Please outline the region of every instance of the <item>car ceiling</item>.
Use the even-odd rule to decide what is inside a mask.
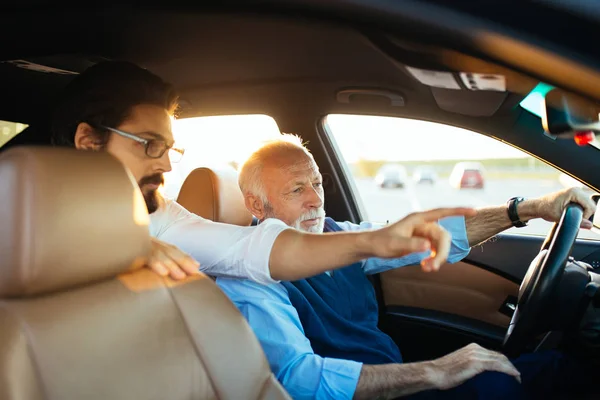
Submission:
[[[412,26],[410,32],[384,31],[372,23],[351,22],[349,18],[316,18],[313,14],[291,16],[277,13],[227,12],[181,12],[133,8],[107,7],[93,12],[48,10],[44,13],[15,12],[6,16],[0,35],[0,61],[23,60],[36,64],[76,73],[103,59],[120,59],[132,61],[149,69],[175,85],[182,95],[181,117],[222,114],[263,113],[275,117],[282,131],[298,131],[295,116],[316,118],[330,113],[356,113],[403,116],[452,124],[504,139],[565,169],[578,148],[568,145],[560,151],[551,143],[530,135],[542,133],[539,120],[517,107],[519,102],[539,80],[467,47],[446,45],[447,38],[436,44],[429,30],[425,32]],[[47,118],[57,94],[75,75],[67,73],[51,73],[27,70],[8,62],[0,62],[0,87],[12,95],[1,98],[0,119],[38,124]],[[508,93],[481,92],[465,90],[433,89],[417,81],[406,70],[406,65],[425,69],[498,73],[507,77]],[[387,98],[376,96],[353,96],[348,104],[339,101],[338,94],[341,89],[385,90],[401,95],[406,103],[403,107],[392,106]],[[587,177],[583,167],[579,176],[589,181]]]
[[[270,109],[297,102],[326,113],[337,107],[336,92],[344,88],[380,88],[397,91],[406,97],[406,107],[412,115],[426,117],[419,111],[439,110],[435,102],[435,93],[409,75],[404,67],[407,61],[413,66],[448,71],[441,59],[442,55],[429,48],[420,48],[413,43],[399,41],[379,32],[345,25],[286,18],[263,17],[250,15],[154,13],[145,11],[103,17],[107,28],[102,35],[88,33],[82,23],[94,25],[93,21],[67,17],[60,29],[46,30],[33,23],[42,36],[32,35],[3,47],[1,60],[21,60],[76,73],[103,59],[123,59],[135,62],[158,74],[178,88],[187,107],[184,115],[242,112],[278,112]],[[2,106],[2,112],[26,123],[53,101],[54,95],[75,75],[28,71],[7,62],[0,64],[0,80],[2,87],[15,95]],[[469,113],[469,109],[480,105],[486,94],[464,91],[456,102],[464,104],[463,113]],[[359,108],[386,113],[385,102],[375,102],[370,109],[363,104]],[[525,94],[537,81],[522,77]],[[258,90],[271,96],[244,96]],[[521,99],[522,95],[507,101],[511,107]],[[488,64],[486,70],[495,69]]]

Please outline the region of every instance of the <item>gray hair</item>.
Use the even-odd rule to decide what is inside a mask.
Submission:
[[[301,139],[298,135],[285,133],[276,139],[268,141],[259,148],[253,152],[239,168],[239,174],[238,183],[241,190],[244,195],[250,194],[258,197],[264,204],[268,205],[268,200],[266,196],[266,192],[261,178],[263,167],[273,155],[282,153],[301,152],[305,154],[312,160],[314,160],[313,156],[305,146]]]

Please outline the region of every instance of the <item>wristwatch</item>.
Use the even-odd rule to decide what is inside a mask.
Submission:
[[[527,226],[527,222],[524,222],[520,220],[517,210],[517,205],[526,199],[522,197],[513,197],[507,201],[507,212],[513,226],[518,228]]]

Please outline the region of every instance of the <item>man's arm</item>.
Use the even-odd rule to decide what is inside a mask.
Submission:
[[[437,389],[433,382],[432,372],[426,363],[410,363],[408,364],[363,365],[355,393],[353,399],[359,400],[380,399],[394,399],[398,397],[404,396],[427,390]]]
[[[512,226],[505,206],[481,208],[475,212],[470,209],[439,209],[413,214],[395,223],[374,231],[336,233],[319,235],[305,234],[290,230],[282,233],[275,242],[270,256],[270,272],[273,279],[294,280],[318,274],[328,270],[345,266],[364,259],[375,257],[388,259],[429,250],[427,246],[431,245],[431,255],[420,262],[425,271],[435,271],[447,260],[451,247],[451,236],[436,223],[441,218],[464,215],[469,246],[471,247],[484,241]],[[519,203],[517,212],[522,221],[538,218],[553,222],[559,220],[566,205],[571,202],[579,203],[584,209],[583,228],[591,228],[591,224],[587,219],[595,212],[596,206],[591,197],[591,191],[579,188],[571,188],[534,199]]]
[[[517,208],[517,212],[521,220],[525,222],[535,218],[541,218],[551,222],[555,222],[559,220],[564,209],[568,203],[573,202],[580,204],[584,209],[584,220],[582,224],[583,228],[591,228],[591,223],[587,220],[595,211],[596,205],[591,199],[591,193],[589,190],[578,188],[568,189],[537,198],[526,200],[518,204]],[[477,214],[465,218],[467,234],[469,241],[471,247],[481,243],[512,226],[510,219],[507,212],[506,205],[482,208],[477,210]]]
[[[396,258],[412,253],[431,250],[430,255],[422,260],[421,264],[425,271],[437,270],[447,259],[451,246],[451,236],[436,222],[440,219],[452,216],[468,216],[475,213],[474,209],[462,208],[446,208],[411,214],[399,221],[377,230],[354,232],[341,232],[322,234],[303,233],[295,230],[288,230],[281,233],[274,243],[269,260],[270,272],[273,279],[284,280],[296,280],[319,274],[329,270],[349,265],[370,257],[389,258]]]
[[[436,223],[438,219],[452,215],[468,215],[475,210],[463,208],[438,209],[409,215],[396,223],[374,231],[315,234],[300,232],[275,219],[268,219],[256,227],[243,227],[212,222],[190,213],[174,201],[164,210],[151,216],[153,237],[176,246],[191,256],[200,263],[200,270],[210,275],[249,279],[256,282],[268,284],[280,280],[296,280],[316,275],[326,271],[345,266],[369,257],[395,258],[407,254],[432,249],[432,255],[423,260],[423,267],[432,270],[437,269],[447,258],[450,248],[450,238],[447,232]]]
[[[244,278],[263,283],[271,283],[275,280],[296,280],[316,275],[326,271],[342,267],[367,258],[376,257],[390,259],[431,249],[431,255],[421,260],[423,271],[436,271],[446,260],[450,252],[451,236],[435,222],[448,216],[465,216],[470,246],[479,243],[509,227],[509,220],[504,207],[494,207],[482,209],[477,218],[475,210],[463,208],[439,209],[412,214],[395,223],[374,231],[321,234],[304,233],[290,229],[280,221],[269,220],[257,227],[241,227],[211,222],[192,214],[176,203],[172,203],[169,212],[156,213],[152,215],[151,233],[155,238],[176,246],[182,250],[165,247],[159,242],[153,243],[153,253],[149,263],[155,271],[166,275],[168,269],[173,278],[183,277],[188,270],[195,271],[196,266],[186,253],[200,263],[200,269],[208,274]],[[590,197],[591,192],[580,189],[573,189],[551,194],[535,200],[521,203],[518,211],[522,219],[526,220],[533,216],[557,222],[567,202],[574,201],[584,206],[584,218],[591,216],[595,210],[595,204]],[[581,227],[591,227],[591,223],[585,219]],[[158,261],[152,263],[152,257]]]
[[[460,261],[468,255],[470,248],[466,232],[465,221],[464,217],[450,217],[439,220],[439,225],[447,231],[451,237],[451,245],[448,257],[447,262],[452,263]],[[414,253],[398,258],[391,259],[373,258],[366,259],[363,263],[363,269],[366,275],[381,273],[396,268],[411,265],[417,265],[430,255],[430,251],[419,253]],[[345,231],[359,231],[367,229],[378,229],[383,226],[367,222],[363,222],[359,225],[345,221],[336,223]]]
[[[296,310],[291,303],[284,287],[280,284],[262,285],[246,280],[219,278],[217,283],[246,318],[260,342],[274,374],[294,399],[371,399],[380,397],[391,398],[430,389],[449,389],[486,370],[494,370],[512,375],[519,379],[519,373],[503,355],[486,350],[476,345],[470,345],[439,359],[426,362],[402,364],[366,365],[348,360],[321,357],[315,354],[304,332]]]
[[[256,227],[247,227],[218,223],[202,218],[188,211],[176,202],[170,202],[167,207],[152,215],[151,220],[150,233],[155,239],[170,244],[171,266],[178,268],[180,273],[174,274],[171,268],[171,276],[176,279],[185,276],[179,263],[172,253],[180,252],[179,256],[188,254],[199,263],[199,270],[212,276],[224,276],[247,279],[266,284],[274,282],[269,273],[269,255],[274,242],[277,237],[282,231],[291,229],[279,220],[270,220]],[[161,273],[162,271],[150,265],[155,272]]]
[[[472,247],[481,243],[501,232],[512,227],[512,224],[508,216],[506,206],[499,206],[480,208],[475,216],[465,218],[465,222],[469,245]],[[534,218],[536,214],[535,209],[535,200],[527,200],[518,204],[518,213],[522,221],[527,221]]]
[[[520,382],[520,374],[508,359],[502,354],[485,349],[474,343],[436,360],[414,363],[399,364],[367,365],[363,366],[354,397],[357,400],[378,398],[391,399],[433,389],[447,390],[457,386],[485,371],[497,371],[513,376]]]

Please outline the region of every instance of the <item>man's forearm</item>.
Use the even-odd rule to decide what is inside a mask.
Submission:
[[[274,242],[269,261],[271,277],[276,280],[285,280],[289,281],[302,279],[322,273],[329,270],[349,265],[372,256],[368,242],[369,231],[357,232],[345,232],[322,234],[303,233],[293,229],[288,229],[280,234]]]
[[[495,235],[513,226],[512,225],[505,205],[501,206],[489,207],[478,209],[476,215],[465,218],[465,222],[468,240],[471,247],[479,244],[489,239]],[[522,221],[527,221],[536,217],[536,204],[534,200],[526,200],[518,204],[517,212]]]
[[[427,362],[418,362],[420,363],[396,364],[370,365],[363,365],[355,393],[353,398],[357,400],[368,399],[390,399],[436,388],[433,382],[433,374]]]

